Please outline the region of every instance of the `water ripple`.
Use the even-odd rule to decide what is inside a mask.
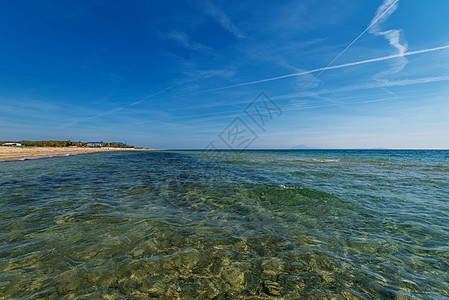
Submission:
[[[222,152],[213,158],[200,151],[179,152],[117,152],[18,162],[3,162],[0,167],[0,295],[7,298],[61,298],[144,299],[149,298],[218,299],[313,298],[364,299],[416,298],[439,299],[449,298],[449,209],[447,205],[449,190],[449,157],[447,152],[393,151],[268,151]]]

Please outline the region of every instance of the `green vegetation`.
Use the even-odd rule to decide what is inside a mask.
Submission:
[[[80,146],[80,144],[79,143],[68,140],[69,141],[19,141],[19,143],[26,146],[27,147],[65,147],[76,146]]]
[[[111,142],[105,142],[107,143],[99,142],[95,143],[83,142],[76,142],[69,140],[65,141],[13,141],[23,145],[27,147],[99,147],[104,146],[102,147],[123,148],[135,148],[135,146],[130,146],[123,143]],[[4,141],[0,143],[0,144],[7,143],[12,141]]]
[[[132,146],[120,143],[105,143],[104,146],[105,147],[122,148],[135,148],[135,146]]]

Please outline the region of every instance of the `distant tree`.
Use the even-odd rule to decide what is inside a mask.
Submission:
[[[87,143],[82,143],[81,141],[77,142],[76,142],[69,140],[63,141],[50,140],[46,141],[16,141],[16,142],[26,146],[27,147],[69,147],[74,146],[83,147],[87,147]],[[135,148],[135,146],[129,146],[124,143],[120,143],[106,142],[106,143],[102,141],[101,143],[102,145],[107,147],[124,148]],[[12,142],[10,141],[2,141],[4,142],[0,142],[1,143]]]

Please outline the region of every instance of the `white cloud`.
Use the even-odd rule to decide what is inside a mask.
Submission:
[[[384,71],[377,75],[376,78],[379,78],[385,75],[395,74],[403,69],[407,65],[408,61],[404,56],[408,48],[407,42],[405,40],[401,35],[402,31],[398,29],[393,29],[385,31],[381,31],[380,25],[388,19],[388,17],[392,15],[398,6],[398,0],[384,0],[383,4],[378,8],[369,28],[369,32],[373,35],[382,36],[388,41],[391,46],[395,48],[400,56],[395,60],[393,67],[389,70]]]

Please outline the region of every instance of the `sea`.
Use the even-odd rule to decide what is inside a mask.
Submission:
[[[246,151],[130,151],[99,153],[0,163],[0,299],[449,299],[449,151],[399,150],[250,150]]]

